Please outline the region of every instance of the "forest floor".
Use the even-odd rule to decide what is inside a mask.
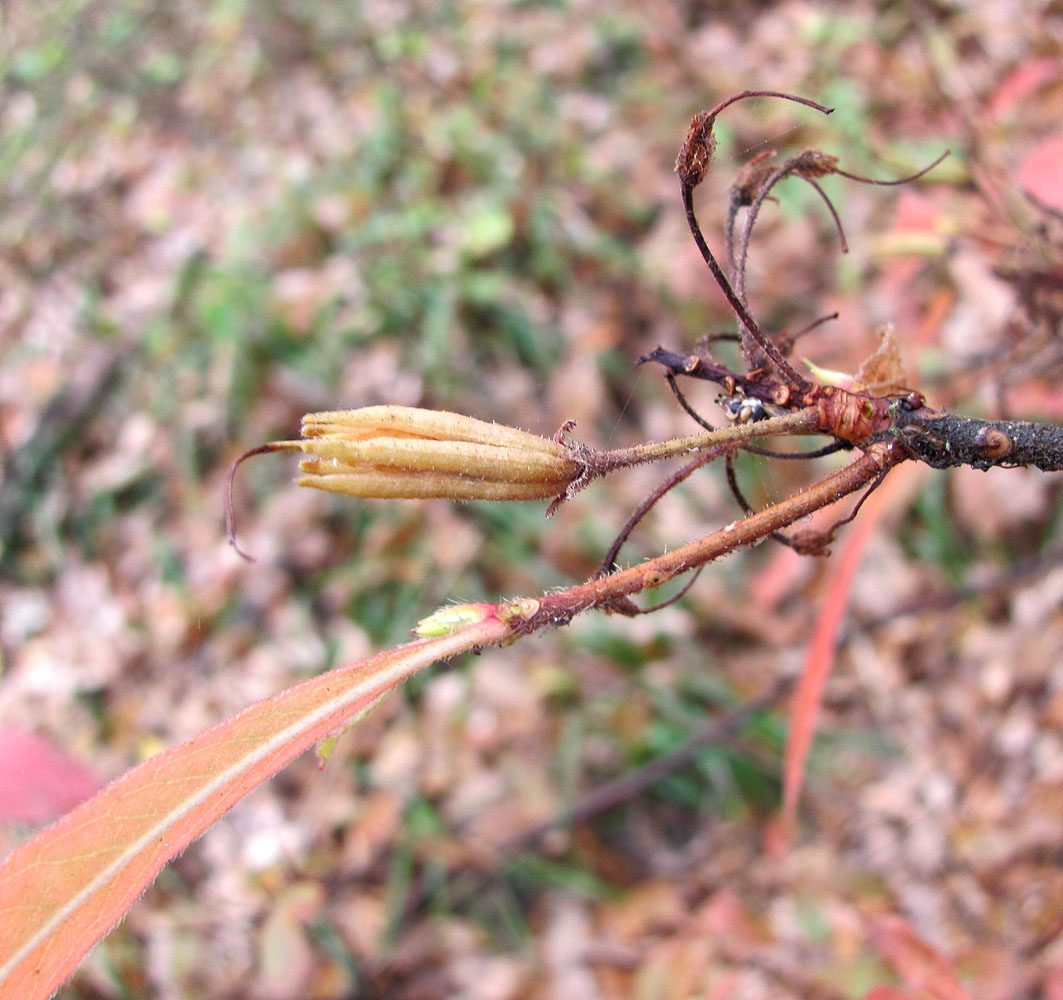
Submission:
[[[258,560],[242,562],[222,531],[226,466],[245,448],[296,435],[302,413],[388,402],[451,409],[548,435],[572,418],[577,439],[615,446],[695,431],[658,374],[634,361],[659,344],[687,352],[702,335],[734,325],[688,235],[672,165],[692,114],[741,89],[779,88],[837,108],[829,119],[781,101],[744,101],[720,118],[718,155],[697,199],[709,241],[720,241],[731,182],[753,155],[817,145],[860,175],[899,178],[952,149],[943,165],[905,188],[824,180],[846,229],[847,255],[817,193],[795,178],[765,210],[749,258],[750,307],[775,332],[839,313],[799,342],[795,356],[852,373],[892,322],[914,386],[936,406],[976,415],[1063,420],[1063,9],[1058,2],[740,4],[367,1],[353,4],[13,0],[3,7],[0,121],[0,702],[0,842],[9,847],[71,806],[89,786],[307,676],[405,641],[415,621],[446,603],[530,596],[589,577],[627,516],[666,473],[643,467],[591,486],[546,521],[544,504],[355,501],[297,489],[289,457],[258,457],[236,480],[240,541]],[[1030,470],[937,470],[897,470],[847,591],[838,558],[810,559],[769,543],[711,566],[679,603],[638,619],[601,615],[419,675],[345,736],[322,771],[308,754],[247,798],[171,864],[60,993],[61,998],[603,998],[749,1000],[1063,997],[1063,478]],[[788,699],[818,625],[844,609],[793,840],[783,846],[778,825]],[[661,503],[622,553],[627,564],[698,537],[739,516],[721,470],[711,464]],[[838,465],[743,457],[738,472],[750,501],[764,507]],[[667,775],[648,780],[645,765],[685,745],[691,750]],[[691,402],[720,422],[708,387]]]

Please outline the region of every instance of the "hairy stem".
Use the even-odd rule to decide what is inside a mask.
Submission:
[[[673,488],[688,478],[693,472],[717,458],[726,450],[727,446],[720,446],[718,450],[710,450],[700,455],[671,475],[645,498],[632,513],[603,558],[594,576],[598,577],[611,573],[620,550],[637,525],[655,504]]]
[[[509,619],[514,635],[526,634],[545,626],[566,624],[576,614],[589,609],[603,607],[646,589],[656,588],[674,577],[713,560],[738,548],[752,544],[873,482],[891,468],[910,457],[903,448],[886,440],[872,445],[850,465],[788,499],[733,523],[720,530],[670,552],[608,576],[596,578],[566,590],[543,596],[531,614],[516,613]]]
[[[712,431],[706,434],[696,434],[664,441],[643,443],[631,447],[590,453],[590,471],[599,474],[613,470],[685,454],[691,454],[729,444],[737,445],[759,437],[789,434],[807,434],[819,430],[819,415],[817,409],[809,407],[780,416]]]

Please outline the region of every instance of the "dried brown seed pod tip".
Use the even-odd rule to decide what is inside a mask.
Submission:
[[[823,152],[815,149],[809,148],[796,155],[792,160],[794,173],[809,180],[831,175],[837,172],[838,157]]]
[[[703,179],[707,171],[717,144],[713,131],[715,115],[707,111],[701,111],[692,118],[688,132],[678,155],[675,167],[675,171],[684,186],[691,188],[696,187]]]
[[[778,167],[770,160],[777,154],[774,149],[766,149],[757,154],[741,168],[732,187],[731,196],[733,204],[737,206],[750,206],[756,200],[768,179]]]

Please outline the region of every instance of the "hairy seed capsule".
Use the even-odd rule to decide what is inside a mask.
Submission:
[[[581,472],[581,465],[569,456],[569,449],[561,443],[506,426],[489,423],[454,413],[395,406],[377,406],[355,410],[308,414],[302,421],[303,440],[296,445],[306,456],[300,464],[300,485],[365,497],[518,500],[548,499],[560,495]]]
[[[377,406],[358,409],[307,414],[302,421],[302,440],[268,442],[239,456],[230,466],[226,496],[226,531],[232,545],[247,558],[235,541],[235,516],[232,495],[233,478],[241,462],[254,455],[282,451],[302,451],[299,485],[366,498],[446,498],[456,500],[555,500],[566,495],[570,486],[584,474],[584,467],[568,445],[517,429],[448,412],[397,406]]]

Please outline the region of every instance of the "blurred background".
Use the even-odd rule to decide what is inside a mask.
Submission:
[[[825,180],[847,230],[847,255],[814,190],[792,179],[765,210],[750,255],[752,312],[776,332],[840,313],[799,343],[797,356],[850,372],[876,347],[879,324],[895,323],[911,380],[936,405],[979,415],[1060,420],[1063,294],[1063,6],[1056,0],[899,3],[489,2],[7,1],[0,18],[0,734],[10,786],[0,792],[7,847],[67,809],[85,789],[304,677],[407,640],[415,621],[444,603],[528,596],[587,578],[629,513],[667,471],[645,467],[594,485],[545,521],[545,505],[362,502],[297,489],[293,458],[267,455],[243,466],[235,489],[240,539],[258,562],[241,562],[222,533],[225,468],[245,448],[296,435],[303,412],[390,403],[452,409],[549,435],[573,418],[576,439],[612,447],[696,430],[655,371],[634,362],[658,343],[680,351],[733,322],[688,236],[672,167],[691,114],[740,89],[785,89],[837,108],[831,118],[779,101],[743,101],[720,120],[718,157],[697,198],[708,240],[719,248],[730,183],[754,154],[818,146],[861,175],[900,177],[952,149],[945,164],[907,188],[876,188]],[[679,604],[637,620],[600,616],[419,675],[344,738],[322,772],[308,754],[243,802],[175,861],[89,958],[61,997],[438,998],[862,996],[875,983],[905,982],[906,967],[883,941],[882,917],[901,917],[955,966],[974,997],[1060,996],[1063,989],[1063,739],[1063,585],[1060,476],[1022,470],[906,473],[862,558],[810,762],[799,837],[788,855],[771,852],[787,711],[778,683],[799,673],[835,566],[767,544],[710,567]],[[720,470],[710,465],[663,501],[622,553],[627,564],[704,534],[738,516]],[[747,459],[739,473],[755,505],[781,499],[836,465]],[[642,768],[700,734],[697,750],[651,782]],[[718,422],[710,386],[690,398]]]

